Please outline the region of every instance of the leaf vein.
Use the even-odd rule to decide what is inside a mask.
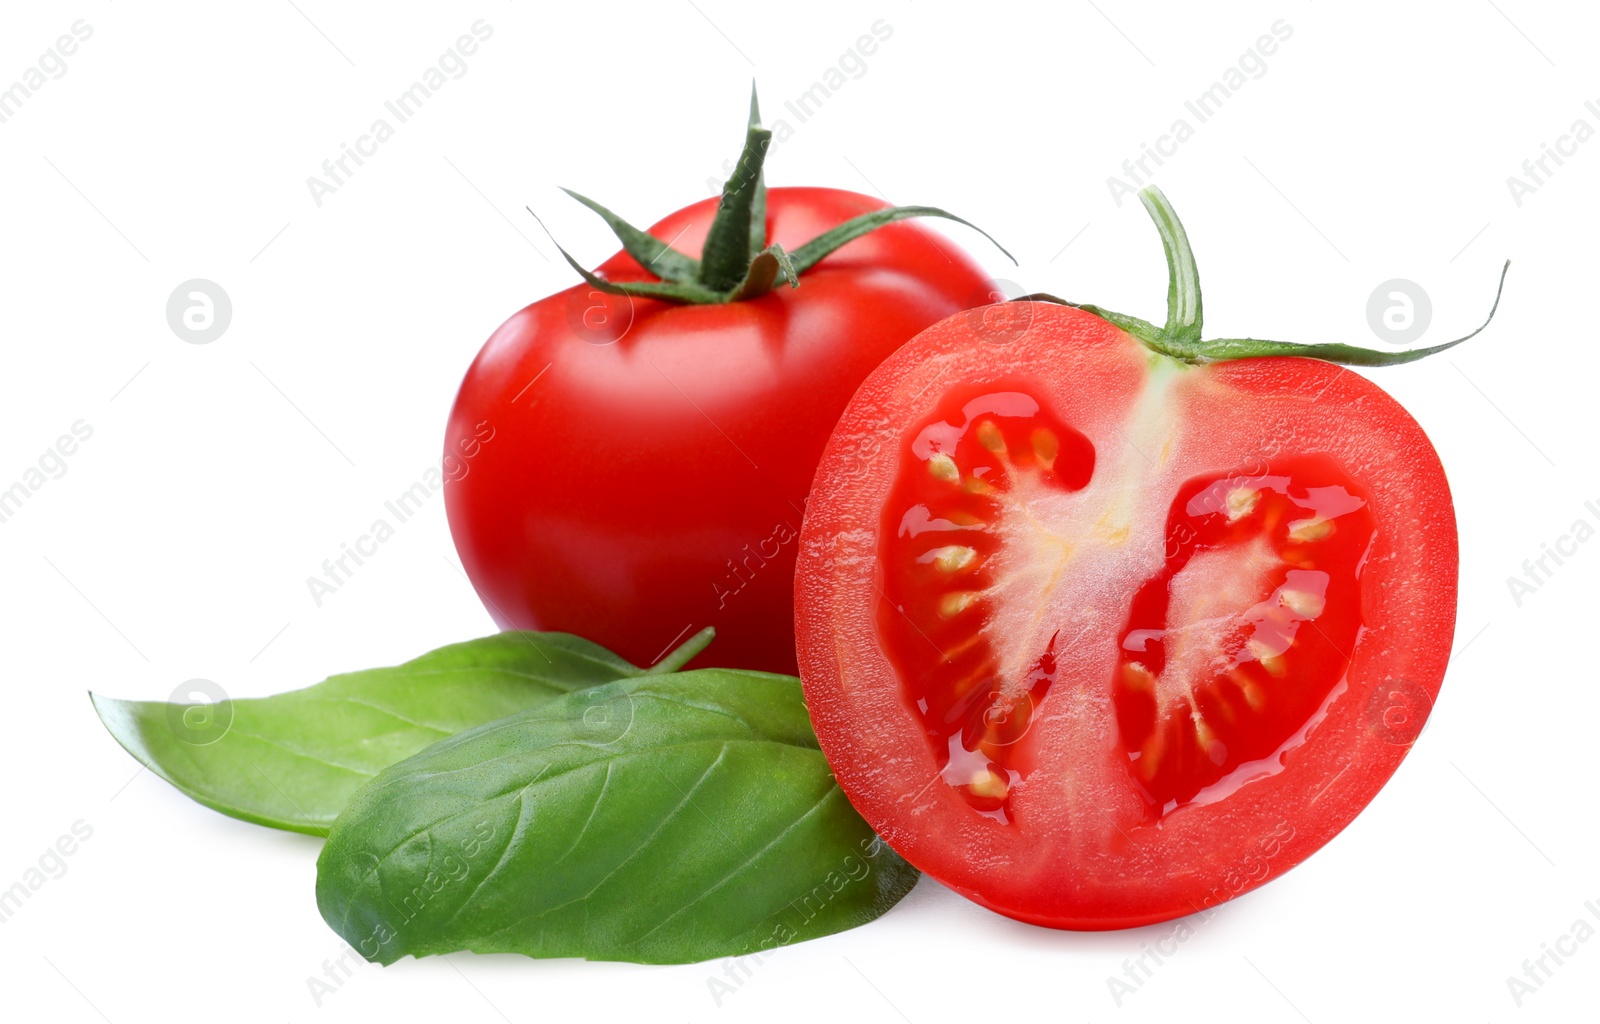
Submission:
[[[564,907],[589,900],[608,881],[651,846],[666,828],[690,802],[693,796],[717,767],[725,760],[730,744],[724,741],[716,758],[689,789],[680,801],[644,840],[632,852],[605,875],[584,895],[549,908],[533,916],[530,920],[539,920]]]
[[[836,785],[830,788],[802,814],[759,850],[737,865],[716,883],[632,941],[636,945],[674,919],[712,894],[749,868],[790,834],[836,794],[842,794],[842,790]]]
[[[324,766],[371,779],[377,772],[366,768],[359,768],[337,763],[307,752],[301,751],[263,735],[253,733],[233,727],[228,731],[244,738],[254,740],[283,751],[293,757],[311,761]]]
[[[553,864],[559,864],[564,862],[580,844],[597,814],[608,788],[615,763],[615,760],[608,760],[600,791],[596,797],[589,814],[579,832],[567,849]]]

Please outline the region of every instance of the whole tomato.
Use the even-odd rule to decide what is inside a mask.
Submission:
[[[986,273],[949,242],[898,220],[947,213],[923,207],[892,208],[869,196],[830,188],[764,188],[760,169],[770,135],[758,126],[753,105],[745,152],[722,196],[692,204],[641,233],[588,199],[622,239],[624,250],[605,262],[581,284],[524,307],[492,335],[466,374],[448,424],[446,458],[472,457],[446,494],[451,530],[466,572],[501,628],[556,630],[579,634],[648,665],[691,631],[714,625],[720,637],[702,663],[794,673],[793,580],[801,516],[820,453],[843,409],[866,375],[911,336],[953,313],[994,301]],[[683,254],[703,246],[699,261]]]

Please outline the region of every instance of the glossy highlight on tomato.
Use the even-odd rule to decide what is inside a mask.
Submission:
[[[801,540],[796,600],[801,672],[817,733],[844,790],[874,828],[910,862],[977,902],[1024,921],[1078,930],[1129,927],[1192,913],[1253,888],[1297,864],[1346,826],[1394,772],[1437,698],[1454,630],[1458,562],[1454,512],[1444,472],[1422,428],[1374,383],[1329,361],[1414,359],[1333,346],[1304,346],[1315,358],[1275,354],[1286,342],[1198,342],[1198,287],[1176,258],[1168,327],[1058,302],[1014,303],[1027,327],[996,332],[969,318],[951,318],[921,333],[868,377],[844,414],[819,467]],[[1193,285],[1192,333],[1184,334],[1185,287]]]

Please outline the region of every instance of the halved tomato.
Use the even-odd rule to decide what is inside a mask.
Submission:
[[[1257,886],[1298,863],[1347,825],[1396,769],[1433,705],[1448,659],[1457,606],[1457,533],[1445,472],[1421,427],[1379,387],[1328,360],[1374,365],[1409,360],[1445,347],[1384,354],[1339,346],[1200,339],[1200,293],[1187,240],[1165,200],[1154,190],[1143,197],[1163,234],[1173,278],[1165,327],[1090,307],[1043,301],[1014,304],[1011,317],[949,318],[918,335],[867,378],[839,423],[818,470],[803,526],[796,594],[800,668],[818,736],[845,792],[874,828],[911,863],[981,904],[1022,920],[1063,928],[1098,929],[1141,925],[1197,911]]]

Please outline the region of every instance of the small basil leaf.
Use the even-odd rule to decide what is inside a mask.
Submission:
[[[620,680],[554,700],[446,740],[386,770],[361,790],[337,820],[318,861],[317,903],[325,921],[365,957],[380,962],[461,951],[682,964],[754,952],[855,927],[884,913],[912,888],[918,874],[873,834],[836,785],[810,727],[796,678],[710,668],[682,674]]]
[[[444,738],[572,691],[645,672],[606,649],[575,636],[557,633],[508,632],[440,648],[402,665],[333,676],[314,686],[266,698],[228,700],[212,705],[117,700],[90,693],[97,712],[115,739],[145,766],[199,803],[243,821],[323,836],[353,792],[382,769]],[[702,632],[662,660],[662,667],[673,670],[708,643],[711,635]]]

